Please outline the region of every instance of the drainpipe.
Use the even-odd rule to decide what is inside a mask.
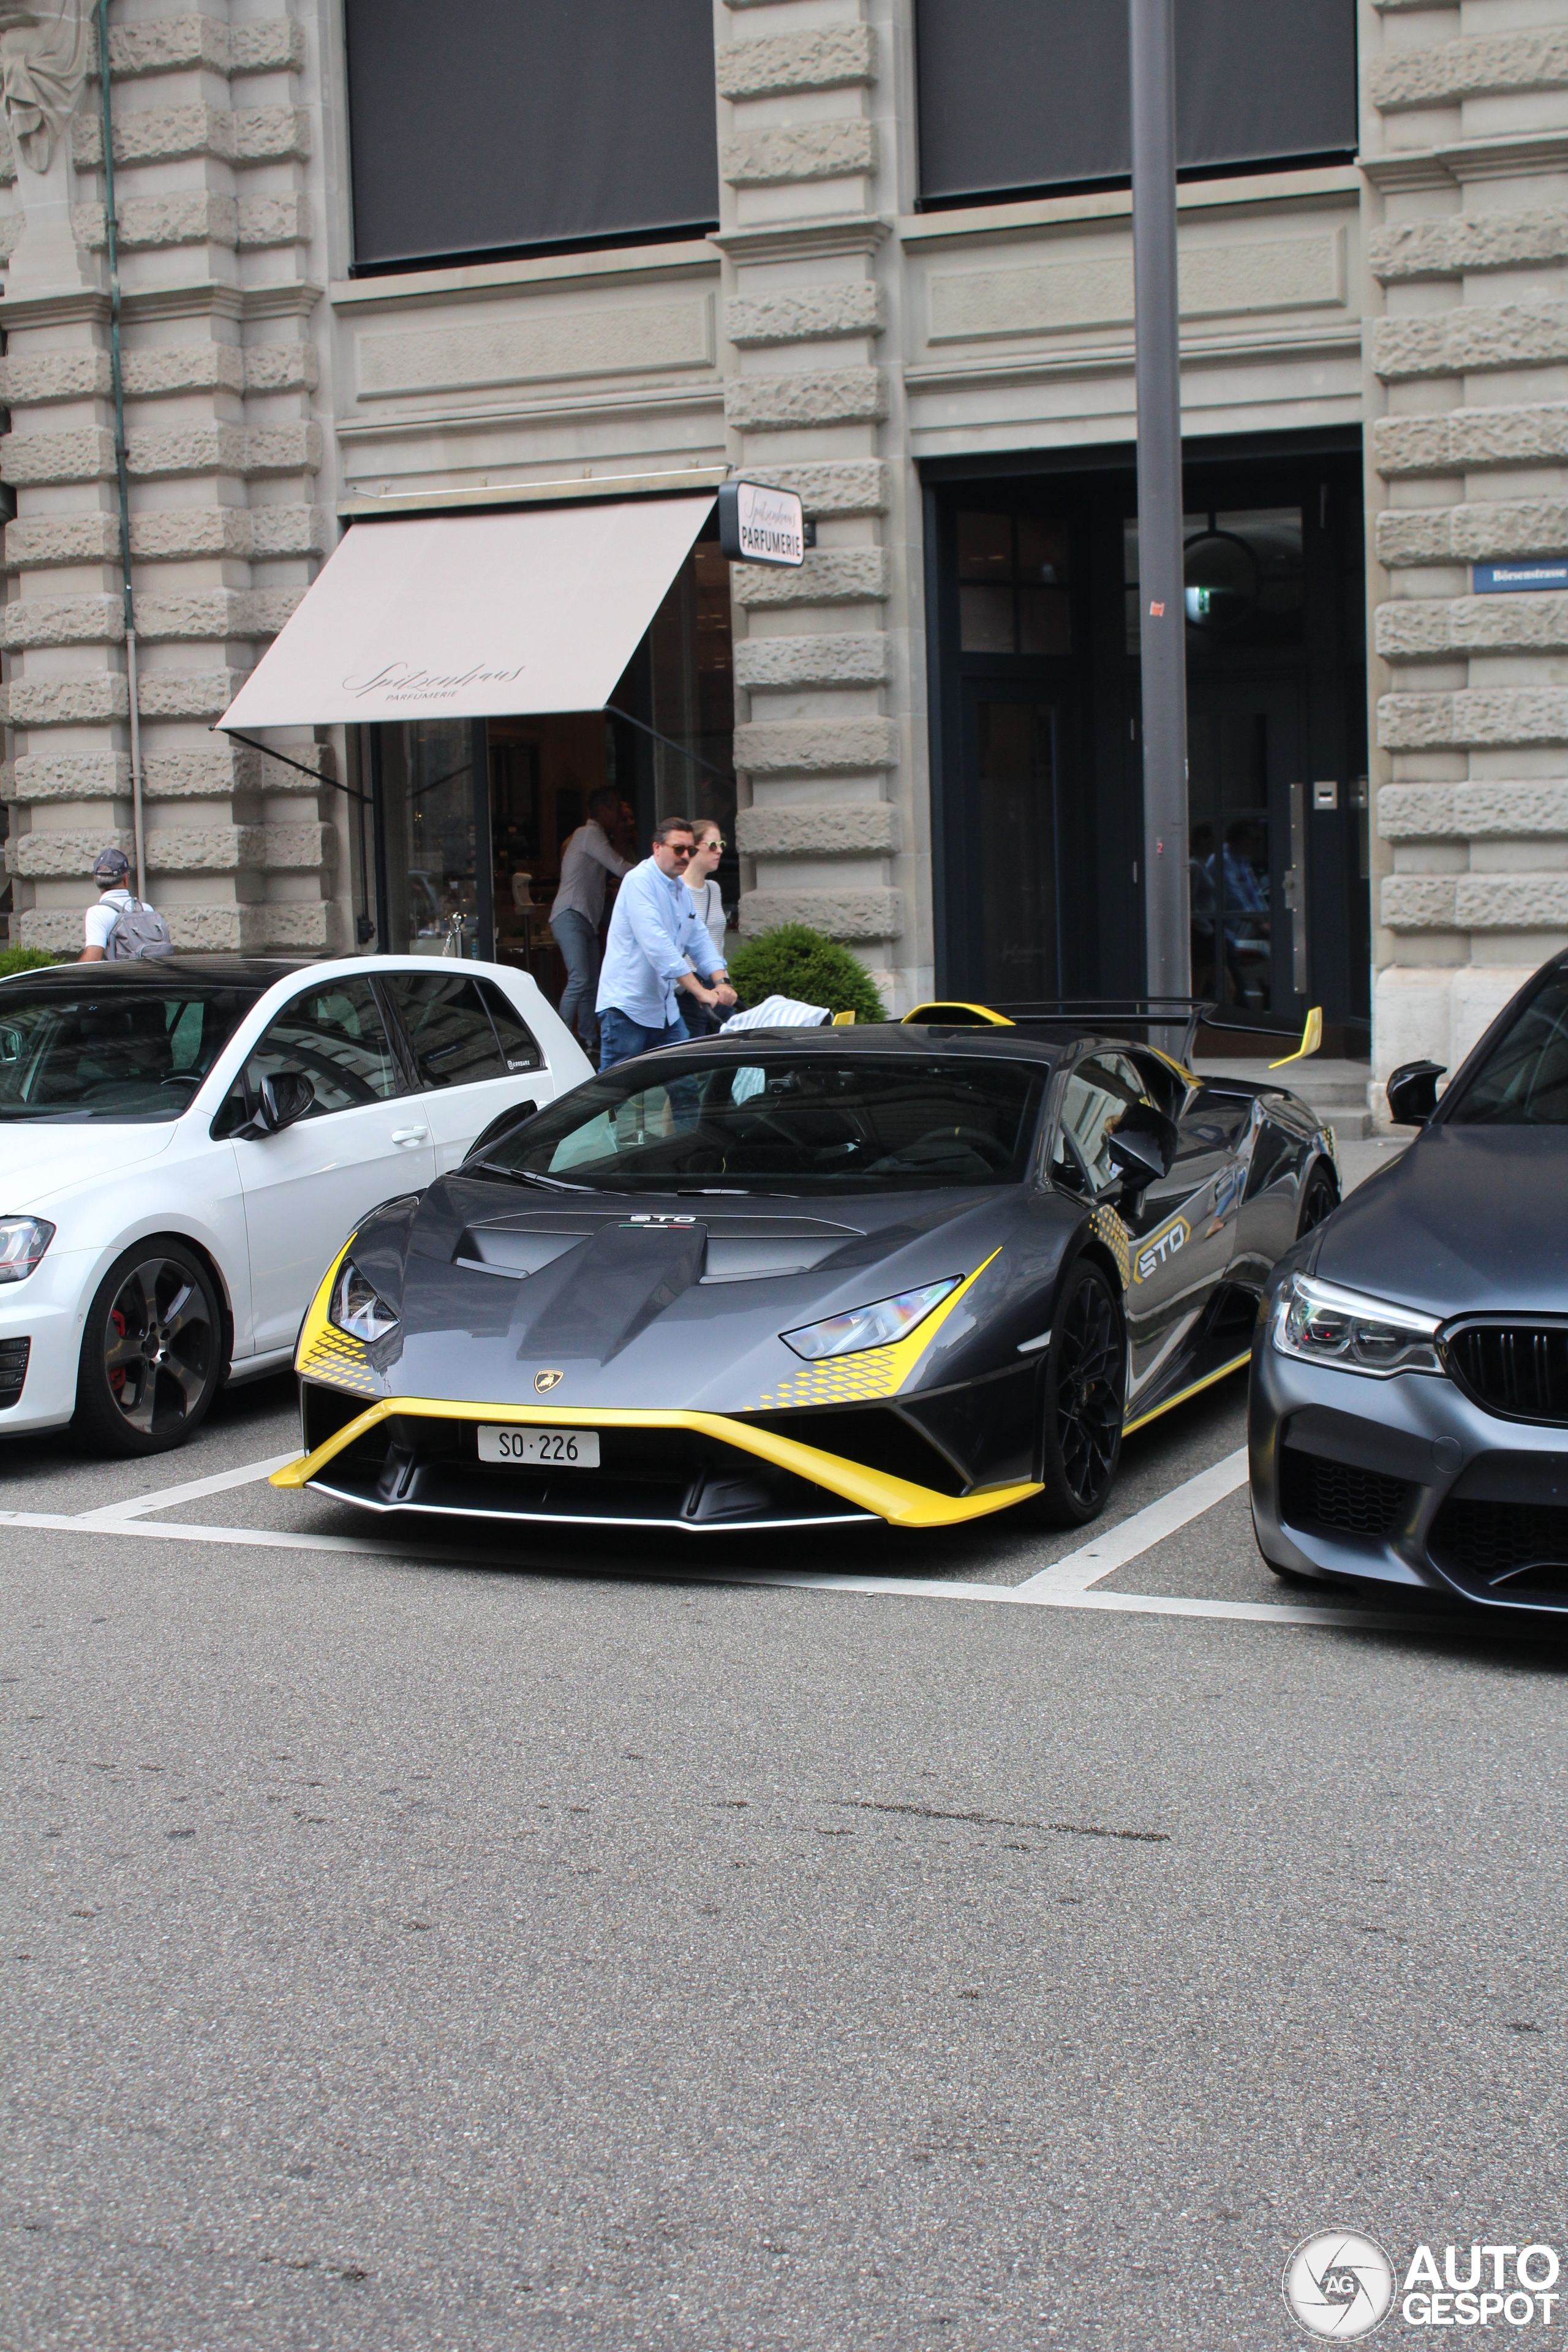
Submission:
[[[121,298],[119,271],[113,164],[107,0],[97,0],[107,244],[110,294],[110,352],[123,598],[123,621],[127,664],[136,887],[137,898],[145,899],[145,850],[136,645],[134,624],[121,331]]]

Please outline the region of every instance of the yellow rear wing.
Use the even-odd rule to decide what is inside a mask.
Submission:
[[[1323,1030],[1321,1007],[1311,1007],[1307,1015],[1300,1045],[1293,1053],[1269,1064],[1269,1069],[1278,1069],[1317,1053],[1321,1044]]]

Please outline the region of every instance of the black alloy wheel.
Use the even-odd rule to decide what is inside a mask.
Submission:
[[[182,1444],[203,1422],[216,1392],[223,1367],[221,1318],[211,1278],[193,1253],[171,1237],[157,1237],[133,1247],[119,1258],[100,1285],[86,1320],[72,1431],[93,1450],[129,1457],[157,1453]]]
[[[1303,1197],[1299,1220],[1297,1239],[1300,1238],[1324,1222],[1341,1205],[1338,1188],[1329,1169],[1321,1160],[1314,1168],[1309,1179]]]
[[[1068,1270],[1056,1317],[1047,1365],[1041,1514],[1053,1526],[1079,1527],[1097,1517],[1110,1494],[1119,1462],[1124,1411],[1126,1353],[1121,1306],[1105,1273],[1093,1261],[1081,1261]]]

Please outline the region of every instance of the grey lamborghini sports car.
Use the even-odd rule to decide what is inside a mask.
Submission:
[[[298,1344],[305,1456],[275,1475],[374,1510],[700,1531],[885,1520],[901,1527],[945,1526],[1029,1500],[1061,1525],[1088,1522],[1110,1493],[1123,1433],[1246,1361],[1258,1299],[1276,1258],[1339,1199],[1331,1135],[1284,1088],[1194,1077],[1182,1058],[1080,1019],[1006,1022],[979,1008],[930,1006],[902,1025],[752,1031],[641,1056],[489,1130],[458,1171],[366,1216],[322,1279]]]

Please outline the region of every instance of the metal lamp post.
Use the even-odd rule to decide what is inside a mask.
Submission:
[[[1147,987],[1150,996],[1189,996],[1191,988],[1186,753],[1185,660],[1177,256],[1173,0],[1130,0],[1134,273]]]

